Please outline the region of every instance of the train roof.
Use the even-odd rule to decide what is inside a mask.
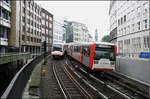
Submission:
[[[111,46],[115,45],[115,44],[107,42],[82,42],[78,43],[67,43],[70,45],[87,45],[95,43],[98,44],[109,45],[113,45]]]
[[[53,43],[53,45],[56,44],[60,44],[63,45],[67,43],[65,43]]]

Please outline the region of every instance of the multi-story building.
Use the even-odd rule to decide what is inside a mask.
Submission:
[[[11,23],[12,27],[11,28],[11,32],[9,36],[9,40],[10,40],[9,44],[12,48],[13,49],[18,49],[20,53],[21,52],[29,52],[33,54],[34,55],[39,55],[41,51],[41,35],[42,37],[41,30],[41,7],[38,5],[33,1],[29,1],[23,0],[25,1],[12,1],[12,6]]]
[[[117,5],[116,1],[110,1],[110,7],[109,11],[110,21],[110,41],[115,44],[116,44],[117,40],[117,9],[115,8]]]
[[[77,22],[72,22],[73,30],[73,41],[76,42],[88,42],[89,40],[89,34],[88,36],[89,32],[88,29],[85,24],[84,24]]]
[[[11,1],[9,0],[4,0],[0,1],[0,53],[7,53],[8,51],[8,35],[10,34],[11,22],[10,18],[11,12]]]
[[[41,12],[42,16],[41,14],[42,20],[42,42],[46,41],[47,45],[47,51],[49,51],[52,45],[53,41],[53,15],[49,12],[43,8],[42,7]]]
[[[67,31],[66,34],[67,32],[66,36],[67,34],[66,38],[67,36],[66,41],[69,42],[88,42],[89,40],[89,33],[88,29],[86,25],[78,22],[72,21],[73,22],[68,22],[67,28],[66,26]]]
[[[33,1],[26,1],[22,2],[22,15],[21,13],[22,21],[22,45],[21,43],[22,47],[22,51],[25,52],[29,52],[34,53],[36,54],[41,52],[41,39],[42,35],[41,30],[42,29],[41,24],[41,7],[36,3]]]
[[[149,7],[150,1],[147,0],[143,1],[138,1],[140,0],[134,1],[119,1],[113,0],[115,1],[111,1],[110,6],[109,15],[110,13],[110,31],[111,41],[116,43],[118,47],[118,53],[121,53],[126,56],[133,57],[139,57],[139,54],[142,52],[149,52],[150,46],[150,22],[150,14]]]
[[[65,43],[66,42],[65,38],[66,40],[66,29],[64,28],[65,24],[65,20],[68,20],[66,18],[57,16],[54,16],[54,27],[53,40],[54,43]]]

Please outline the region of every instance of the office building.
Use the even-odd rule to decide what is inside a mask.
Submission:
[[[149,52],[150,46],[150,23],[150,19],[149,3],[150,1],[147,0],[143,1],[118,1],[114,0],[110,2],[110,8],[109,12],[110,18],[110,34],[111,42],[117,44],[118,48],[117,53],[120,53],[126,56],[134,58],[138,58],[141,52]]]

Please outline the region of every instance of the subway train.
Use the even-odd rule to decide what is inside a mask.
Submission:
[[[72,43],[64,45],[67,47],[67,52],[68,56],[76,60],[81,63],[85,66],[89,67],[91,70],[96,71],[114,71],[116,67],[116,57],[117,49],[116,45],[112,44],[113,43],[101,42],[93,42],[89,43]]]
[[[55,43],[52,45],[51,54],[53,57],[53,58],[57,59],[55,58],[63,58],[65,56],[66,50],[67,50],[65,46],[67,44],[63,43]]]

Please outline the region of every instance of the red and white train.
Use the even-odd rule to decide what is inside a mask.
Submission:
[[[97,71],[114,71],[116,67],[116,57],[117,49],[116,45],[112,44],[113,43],[99,42],[92,42],[90,43],[72,43],[64,45],[67,46],[67,51],[68,55],[81,63],[88,67],[92,70]]]
[[[67,49],[66,48],[64,43],[54,43],[51,50],[51,54],[53,57],[54,58],[62,58],[65,54]]]

